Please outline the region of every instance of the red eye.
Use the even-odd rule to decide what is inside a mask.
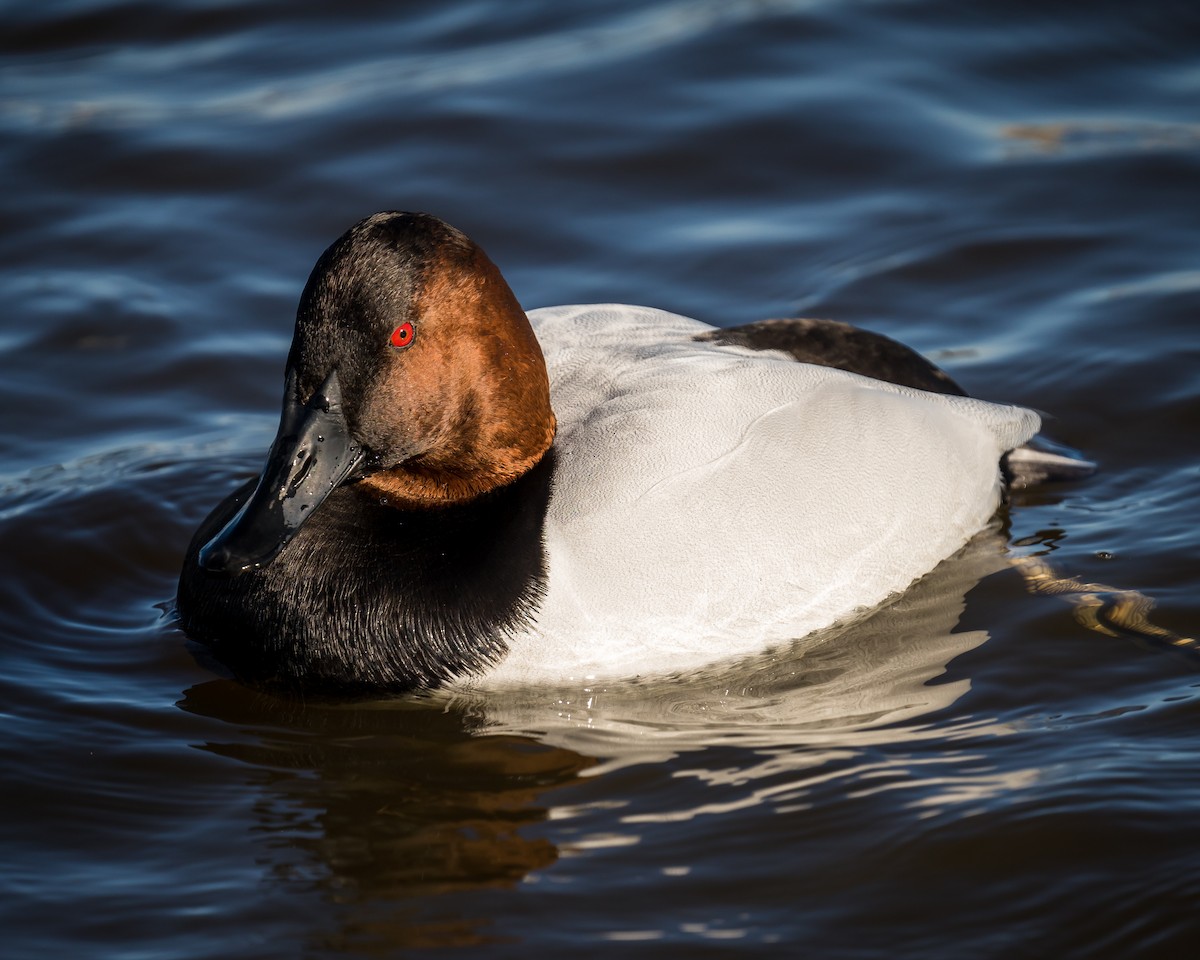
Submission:
[[[412,344],[415,335],[413,326],[411,322],[404,322],[393,331],[390,338],[390,342],[392,346],[398,349],[402,349],[406,348]]]

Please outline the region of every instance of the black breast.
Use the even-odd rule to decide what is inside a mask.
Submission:
[[[522,479],[464,505],[417,511],[396,509],[353,483],[333,492],[276,558],[263,568],[232,577],[208,572],[197,564],[197,551],[230,519],[253,490],[253,480],[228,497],[203,523],[189,546],[178,590],[178,609],[184,629],[245,680],[266,685],[340,693],[396,692],[435,687],[449,680],[473,675],[504,657],[510,640],[530,624],[544,593],[546,572],[543,528],[553,469],[552,452]]]

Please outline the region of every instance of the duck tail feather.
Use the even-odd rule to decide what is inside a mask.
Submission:
[[[1098,468],[1096,463],[1085,459],[1075,451],[1038,435],[1029,442],[1008,452],[1002,460],[1002,469],[1009,488],[1013,490],[1019,490],[1047,483],[1081,480],[1094,474]]]

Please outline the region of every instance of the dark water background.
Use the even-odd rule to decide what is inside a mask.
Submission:
[[[1061,574],[1137,590],[1157,601],[1154,622],[1183,635],[1200,631],[1200,42],[1200,7],[1190,2],[835,2],[831,0],[380,3],[65,0],[0,6],[0,717],[0,952],[4,957],[247,958],[410,955],[456,945],[468,956],[1180,957],[1200,945],[1200,662],[1154,645],[1088,631],[1062,599],[1030,594],[1005,555],[1046,554]],[[599,300],[652,304],[723,325],[800,312],[863,324],[906,341],[944,363],[972,394],[1047,410],[1052,435],[1100,462],[1095,479],[1019,498],[989,532],[879,616],[818,647],[640,685],[345,705],[283,701],[250,691],[198,664],[169,618],[176,572],[190,533],[212,504],[257,467],[273,432],[295,300],[317,254],[353,220],[381,208],[429,209],[469,232],[491,253],[526,306]]]

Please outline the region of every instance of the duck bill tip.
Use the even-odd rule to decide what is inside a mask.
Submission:
[[[321,504],[344,480],[351,478],[366,459],[366,450],[351,438],[342,408],[335,373],[307,404],[301,404],[288,389],[279,429],[255,489],[233,517],[197,551],[197,564],[203,569],[214,574],[234,576],[263,568],[274,560]]]
[[[232,522],[199,549],[197,557],[197,564],[208,573],[229,576],[235,576],[263,568],[271,561],[286,544],[286,540],[253,552],[238,548],[231,540],[239,532],[237,528],[232,528]]]

